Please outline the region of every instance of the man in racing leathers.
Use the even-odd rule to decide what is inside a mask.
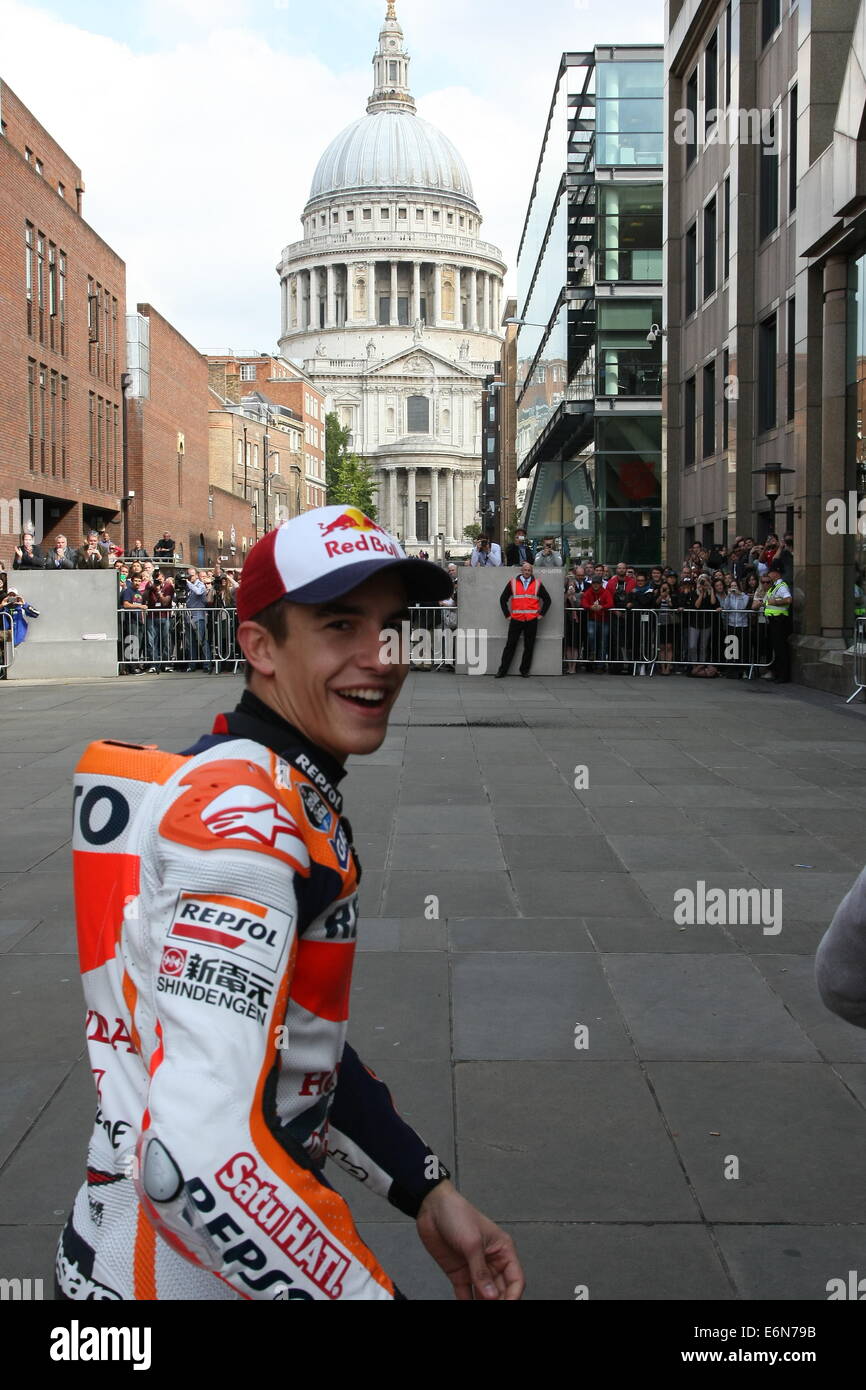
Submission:
[[[247,658],[248,686],[238,707],[184,755],[111,742],[90,745],[76,772],[73,849],[80,962],[87,1005],[87,1036],[98,1101],[86,1176],[57,1250],[57,1294],[64,1298],[177,1299],[391,1300],[402,1296],[355,1230],[349,1208],[322,1171],[329,1158],[417,1221],[419,1235],[462,1299],[517,1299],[524,1285],[512,1240],[460,1196],[437,1157],[396,1112],[386,1088],[346,1043],[350,979],[356,939],[358,867],[338,788],[347,755],[373,752],[381,744],[408,667],[387,664],[380,634],[408,616],[407,601],[434,603],[451,592],[449,577],[428,562],[407,559],[396,541],[356,509],[330,507],[304,514],[267,535],[249,554],[237,595],[239,641]]]

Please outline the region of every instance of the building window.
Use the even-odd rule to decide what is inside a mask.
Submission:
[[[454,221],[454,214],[448,211],[447,218],[448,225],[453,225]]]
[[[422,222],[424,218],[424,210],[420,208],[416,208],[416,222]]]
[[[364,208],[362,211],[362,219],[369,222],[372,218],[372,208]]]
[[[67,263],[66,253],[61,250],[58,256],[58,303],[60,326],[60,351],[62,355],[66,355],[67,351],[66,295],[66,285]]]
[[[27,163],[32,163],[33,159],[33,155],[32,150],[25,146],[25,159]]]
[[[242,364],[240,367],[240,380],[249,382],[256,380],[256,367],[252,364]]]
[[[96,405],[94,392],[89,392],[88,438],[89,474],[90,487],[94,488],[95,484],[95,433]]]
[[[729,351],[726,347],[723,352],[723,389],[722,412],[722,449],[727,450],[729,442],[729,378],[730,356]]]
[[[398,219],[403,221],[407,220],[408,214],[408,210],[405,208],[398,208]]]
[[[38,334],[39,342],[44,344],[45,340],[45,239],[42,233],[38,231],[36,239],[36,296],[38,315]]]
[[[725,178],[723,185],[723,268],[722,275],[723,281],[728,279],[730,266],[730,178]]]
[[[389,61],[388,66],[388,81],[396,84],[398,79],[398,65],[396,61]]]
[[[416,395],[408,397],[407,406],[407,433],[429,433],[429,414],[430,402],[428,397]]]
[[[38,175],[42,176],[44,171],[43,168],[43,163],[41,159],[37,157],[34,162],[34,166],[35,170]]]
[[[776,378],[777,346],[777,316],[773,314],[759,324],[758,359],[758,432],[764,432],[775,428],[777,423]]]
[[[683,460],[685,468],[693,466],[696,461],[695,441],[696,427],[696,378],[692,376],[685,380],[684,407],[684,427]]]
[[[697,222],[687,229],[685,236],[685,316],[688,317],[696,311],[697,305]]]
[[[704,209],[703,248],[703,294],[705,301],[716,291],[717,264],[717,224],[716,197],[714,196],[706,205]]]
[[[725,102],[726,106],[730,105],[732,85],[731,79],[732,53],[732,7],[730,3],[726,6],[725,15]]]
[[[380,207],[380,215],[382,220],[386,220],[390,218],[390,207]]]
[[[63,183],[59,182],[57,187],[58,195],[65,199],[65,187]]]
[[[759,232],[760,240],[764,240],[774,231],[778,224],[778,153],[775,147],[778,113],[772,113],[767,124],[766,141],[760,146],[759,161]]]
[[[686,87],[687,126],[686,153],[686,167],[693,163],[697,155],[698,87],[698,70],[696,67],[688,80]]]
[[[714,30],[707,44],[705,52],[704,107],[705,139],[707,127],[715,124],[718,118],[718,30]]]
[[[795,300],[792,296],[787,303],[786,325],[787,333],[787,343],[786,347],[787,355],[786,369],[787,373],[786,387],[787,401],[787,417],[789,421],[794,419],[795,411],[795,376],[796,354],[795,319]]]
[[[28,428],[29,468],[30,472],[35,472],[36,454],[36,362],[32,359],[28,359]]]
[[[35,229],[32,223],[26,222],[25,227],[25,262],[26,312],[27,332],[30,337],[34,336],[34,293],[35,271]]]
[[[439,224],[440,220],[440,211],[435,209],[432,213],[432,220],[434,224]]]
[[[346,221],[350,223],[354,221],[355,215],[353,210],[346,210]]]
[[[795,211],[797,204],[797,121],[798,89],[796,84],[790,89],[789,100],[789,142],[788,167],[789,203],[789,213]]]
[[[68,448],[68,378],[64,376],[61,379],[61,475],[64,480],[67,476]]]
[[[387,326],[390,322],[390,295],[380,295],[378,303],[378,322],[379,326]]]
[[[705,459],[716,452],[715,434],[716,436],[715,363],[704,366],[703,374],[702,452]]]
[[[761,0],[761,37],[762,45],[766,45],[772,37],[780,23],[781,0]]]

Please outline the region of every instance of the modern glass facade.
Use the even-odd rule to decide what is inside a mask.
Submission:
[[[565,552],[589,553],[607,563],[647,564],[660,558],[661,337],[651,330],[662,322],[662,110],[663,66],[660,47],[619,47],[563,57],[518,259],[518,303],[517,450],[519,476],[533,478],[524,520],[533,541],[553,533]]]

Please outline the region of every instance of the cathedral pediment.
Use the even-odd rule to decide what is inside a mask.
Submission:
[[[405,350],[370,367],[366,374],[367,378],[429,378],[433,377],[448,378],[463,378],[476,384],[479,379],[478,374],[468,370],[463,363],[450,359],[427,347],[421,348],[416,346]],[[491,363],[490,370],[494,371],[496,363]]]

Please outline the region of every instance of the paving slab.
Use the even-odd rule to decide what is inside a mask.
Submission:
[[[861,1221],[866,1199],[866,1165],[862,1162],[866,1136],[866,1112],[824,1063],[744,1062],[649,1062],[646,1070],[707,1220],[714,1222],[773,1222],[824,1223]],[[729,1157],[738,1160],[739,1177],[725,1177]]]
[[[469,1062],[456,1065],[458,1155],[462,1191],[494,1220],[563,1221],[696,1221],[697,1208],[658,1110],[637,1063],[598,1060],[584,1066],[568,1062]]]
[[[633,1051],[599,957],[584,952],[569,955],[526,951],[520,955],[489,953],[457,955],[452,966],[453,1016],[453,1053],[455,1060],[562,1059],[579,1066],[591,1060],[632,1058]]]

